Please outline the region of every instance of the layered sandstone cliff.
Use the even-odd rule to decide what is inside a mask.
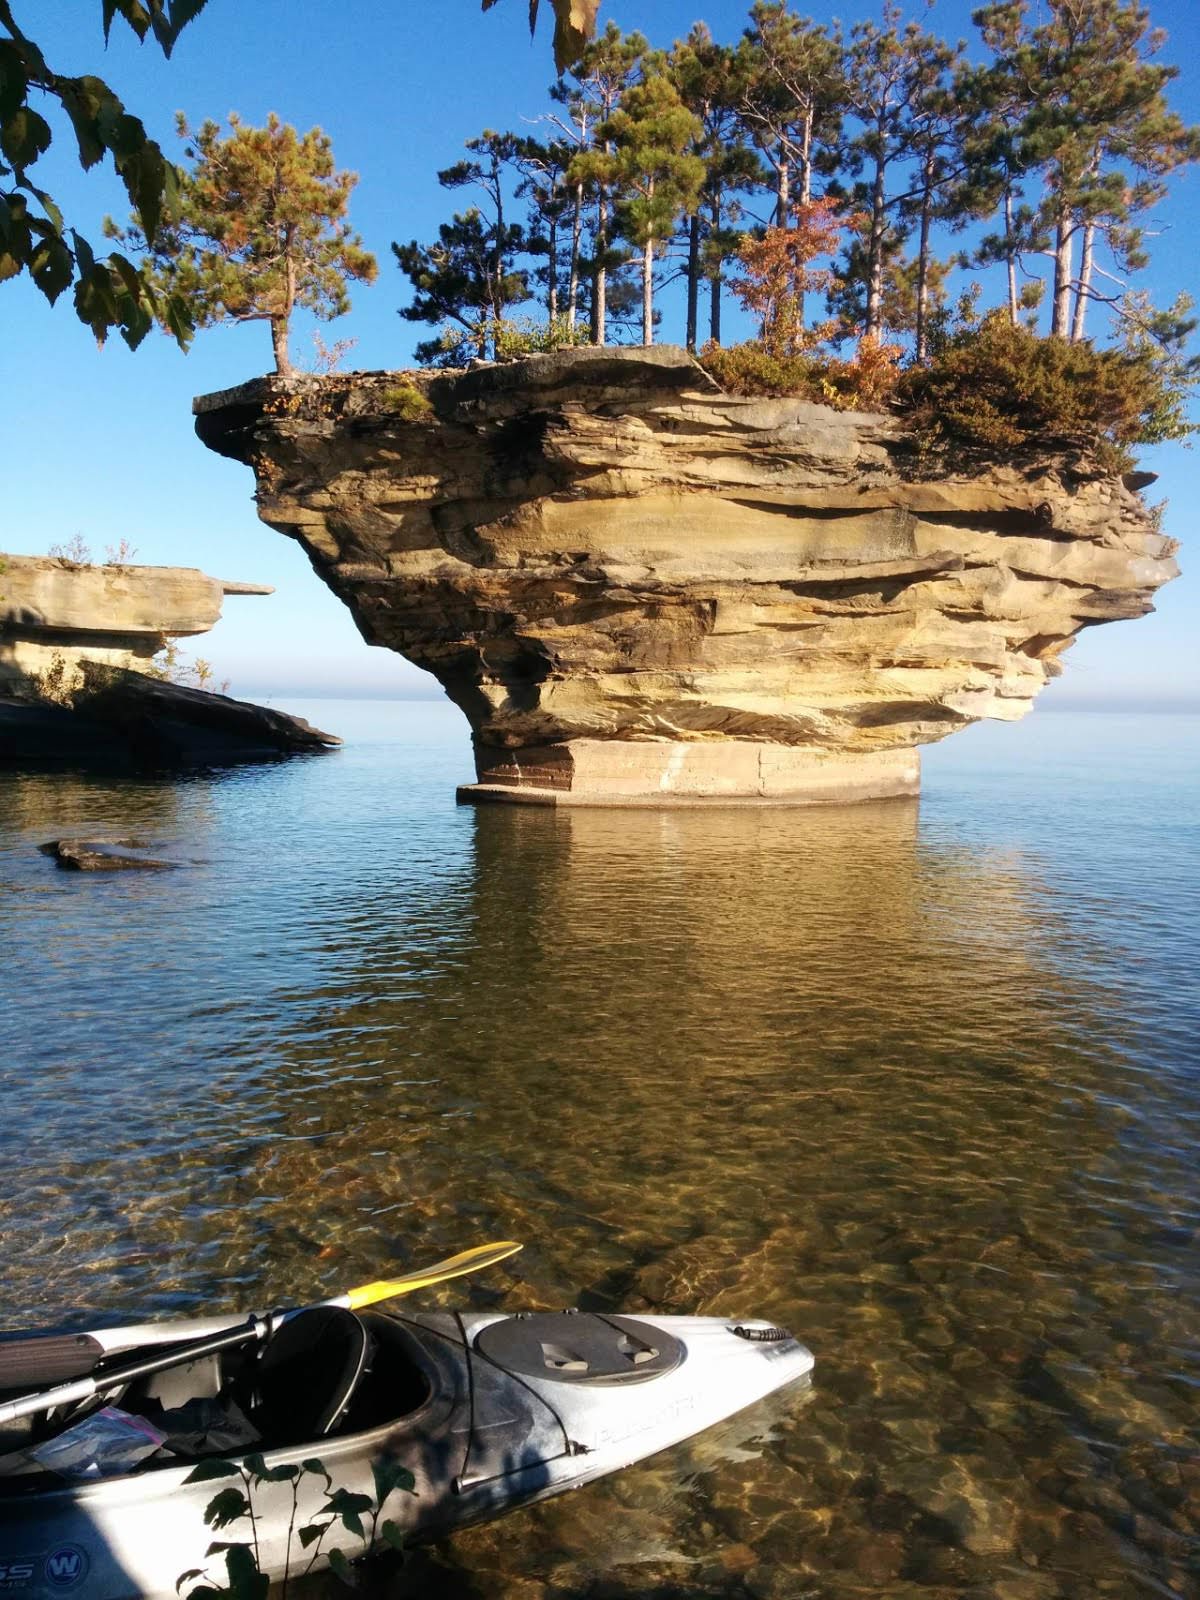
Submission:
[[[271,586],[216,580],[197,569],[74,562],[59,558],[1,555],[0,560],[0,767],[66,766],[115,770],[216,765],[330,748],[341,740],[286,714],[148,675],[152,660],[168,639],[202,634],[216,625],[226,595],[270,595]]]
[[[1061,447],[1021,461],[932,457],[895,417],[833,410],[801,401],[728,398],[682,350],[578,350],[450,375],[360,374],[283,385],[266,379],[196,401],[198,434],[214,449],[254,466],[261,518],[302,542],[319,574],[349,606],[366,640],[393,648],[436,675],[474,729],[480,797],[589,801],[712,797],[798,800],[909,792],[917,787],[917,748],[983,717],[1020,718],[1081,627],[1149,612],[1153,590],[1176,574],[1173,542],[1157,533],[1133,479],[1116,479]]]
[[[147,665],[169,637],[192,637],[210,630],[218,620],[227,595],[271,595],[271,586],[218,580],[197,569],[115,564],[100,565],[77,563],[51,557],[0,555],[0,685],[17,687],[22,680],[52,669],[61,660],[70,675],[83,661],[136,669]]]

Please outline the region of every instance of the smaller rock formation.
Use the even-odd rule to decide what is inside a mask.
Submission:
[[[272,586],[230,582],[211,577],[197,569],[123,565],[83,565],[49,557],[0,555],[0,692],[19,690],[32,677],[54,670],[60,660],[69,672],[82,660],[135,668],[149,663],[168,638],[190,637],[209,631],[218,621],[225,595],[271,595]]]
[[[340,739],[286,713],[157,679],[126,669],[84,662],[73,706],[67,707],[30,699],[0,699],[0,766],[65,766],[107,771],[155,771],[269,760],[292,754],[322,751],[341,744]]]
[[[342,742],[299,718],[148,675],[144,670],[168,638],[193,636],[208,631],[219,618],[226,594],[271,594],[270,586],[224,582],[193,569],[67,563],[54,558],[0,557],[0,765],[81,767],[104,771],[155,770],[264,760],[298,752],[323,750]]]

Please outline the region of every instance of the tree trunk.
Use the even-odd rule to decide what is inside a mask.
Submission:
[[[1014,328],[1018,325],[1019,313],[1017,285],[1015,248],[1013,234],[1013,200],[1011,187],[1006,185],[1004,201],[1005,235],[1005,253],[1010,321]]]
[[[877,161],[873,186],[870,231],[868,246],[868,277],[865,337],[878,339],[882,329],[883,263],[883,248],[885,217],[885,168],[882,161]]]
[[[1084,228],[1079,279],[1077,285],[1071,336],[1071,342],[1081,342],[1085,336],[1085,320],[1094,262],[1095,222],[1088,222]]]
[[[787,229],[790,206],[790,170],[786,149],[782,143],[779,149],[777,173],[777,201],[775,226]]]
[[[288,375],[294,370],[291,365],[288,346],[290,317],[294,309],[296,293],[296,280],[295,263],[292,252],[293,231],[290,227],[285,231],[284,244],[285,278],[284,303],[281,311],[271,316],[270,321],[274,356],[277,373]]]
[[[927,155],[923,171],[923,186],[919,239],[917,306],[916,311],[916,343],[915,356],[918,364],[925,364],[928,353],[928,318],[930,237],[932,216],[932,161]]]
[[[271,316],[270,321],[276,372],[283,375],[289,375],[293,370],[290,362],[288,345],[289,337],[289,320],[287,316]]]
[[[650,346],[653,342],[653,276],[654,240],[650,236],[645,243],[643,253],[642,273],[643,277],[643,345]]]
[[[710,340],[719,347],[721,340],[721,309],[722,264],[718,250],[711,279],[710,296]],[[721,220],[721,206],[719,198],[714,198],[711,208],[712,237],[715,245],[719,236]]]
[[[552,325],[558,321],[558,288],[557,265],[558,257],[557,234],[557,217],[552,215],[549,220],[548,233],[548,283],[547,306],[549,320]]]
[[[591,343],[602,346],[606,343],[606,270],[604,262],[607,251],[607,237],[608,207],[606,194],[602,191],[598,203],[598,218],[596,240],[596,263],[594,271],[594,280],[591,325]]]
[[[1075,230],[1068,210],[1064,209],[1059,214],[1056,230],[1054,256],[1055,261],[1053,290],[1051,334],[1065,339],[1069,337],[1070,299],[1073,282],[1073,246]]]
[[[576,325],[578,306],[579,274],[579,263],[581,247],[583,203],[583,185],[576,186],[573,210],[567,318],[568,327],[573,331]]]
[[[812,171],[811,149],[813,128],[813,110],[810,105],[804,116],[801,156],[801,191],[800,202],[805,208],[811,203]]]
[[[700,263],[700,219],[698,211],[689,218],[689,241],[688,245],[686,347],[690,352],[695,353],[697,345]]]
[[[503,317],[504,304],[503,297],[504,261],[503,249],[504,231],[504,217],[503,194],[500,183],[499,162],[493,154],[492,171],[497,214],[495,244],[493,255],[493,280],[491,293],[493,318],[492,344],[494,357],[496,353],[496,331]]]

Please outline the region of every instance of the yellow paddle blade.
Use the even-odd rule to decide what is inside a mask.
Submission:
[[[353,1311],[385,1299],[404,1294],[494,1265],[523,1249],[521,1242],[503,1241],[469,1249],[423,1269],[392,1280],[381,1280],[351,1289],[341,1300]]]

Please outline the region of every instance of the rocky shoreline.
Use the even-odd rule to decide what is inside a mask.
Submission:
[[[43,769],[68,768],[120,773],[169,770],[274,759],[296,753],[326,750],[342,742],[296,717],[171,680],[153,661],[170,639],[200,635],[216,624],[226,595],[268,595],[271,587],[218,580],[195,569],[88,563],[49,557],[0,557],[0,766]]]

